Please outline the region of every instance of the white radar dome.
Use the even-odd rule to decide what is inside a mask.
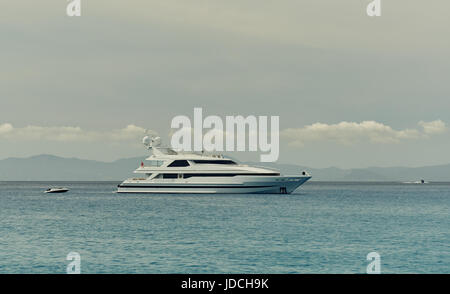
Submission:
[[[151,141],[150,137],[149,136],[145,136],[142,140],[142,143],[146,146],[150,145]]]

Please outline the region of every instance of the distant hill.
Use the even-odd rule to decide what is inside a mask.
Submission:
[[[122,159],[112,162],[105,162],[90,160],[85,160],[74,158],[64,158],[51,155],[38,155],[27,158],[11,158],[0,160],[0,181],[119,181],[132,176],[133,172],[146,157],[144,156]],[[421,167],[416,168],[396,167],[385,168],[373,167],[361,169],[342,169],[333,167],[329,168],[318,169],[289,164],[265,163],[255,163],[249,162],[246,164],[264,166],[280,170],[284,174],[298,174],[304,170],[308,171],[313,176],[313,180],[318,181],[413,181],[423,179],[430,181],[450,181],[450,164],[445,165]]]
[[[422,179],[429,181],[445,182],[450,180],[450,164],[444,165],[420,167],[415,168],[401,167],[386,167],[388,168],[373,167],[358,169],[344,169],[333,167],[320,169],[288,164],[267,163],[265,166],[275,168],[286,174],[298,174],[301,170],[306,170],[313,176],[312,180],[323,181],[416,181]]]
[[[132,176],[133,172],[146,157],[146,156],[118,160],[113,162],[103,162],[91,160],[85,160],[74,158],[64,158],[51,155],[40,155],[27,158],[11,158],[0,160],[0,180],[7,181],[100,181],[117,180],[119,181]]]

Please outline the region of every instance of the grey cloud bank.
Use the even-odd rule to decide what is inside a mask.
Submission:
[[[429,122],[420,121],[419,124],[424,130],[411,129],[399,130],[395,130],[391,127],[375,121],[364,121],[360,123],[352,122],[342,122],[330,125],[329,124],[317,123],[302,128],[294,129],[290,128],[282,131],[282,136],[287,139],[292,141],[292,145],[297,146],[302,146],[309,141],[315,141],[330,140],[344,144],[353,144],[363,140],[369,141],[373,143],[397,143],[402,140],[415,139],[420,139],[429,138],[429,135],[446,133],[447,129],[446,124],[440,120]]]
[[[62,126],[54,126],[48,127],[31,125],[20,128],[15,128],[11,123],[0,124],[0,139],[18,141],[57,141],[70,143],[75,141],[84,142],[88,142],[99,141],[104,143],[114,141],[130,141],[144,135],[146,128],[139,127],[131,124],[121,129],[102,131],[92,131],[84,130],[80,127]]]
[[[444,136],[447,132],[446,123],[440,120],[429,122],[420,121],[417,129],[409,128],[402,130],[396,130],[389,126],[375,121],[353,122],[342,122],[335,124],[316,123],[300,128],[289,128],[280,131],[281,144],[286,146],[291,151],[303,151],[304,147],[317,142],[334,146],[339,145],[367,148],[363,145],[369,143],[373,146],[397,144],[414,140],[431,140],[436,136]],[[4,147],[9,145],[34,146],[33,153],[44,153],[48,150],[46,146],[57,143],[70,153],[57,153],[68,156],[74,153],[73,149],[88,149],[99,144],[105,148],[117,148],[118,152],[124,149],[132,152],[121,153],[122,156],[134,156],[133,152],[137,152],[139,148],[144,148],[139,144],[142,137],[147,133],[157,134],[157,132],[132,124],[120,129],[99,131],[87,130],[77,127],[55,127],[29,126],[18,128],[9,123],[0,124],[0,142]],[[102,160],[117,160],[117,155],[113,156],[99,152],[94,158]],[[165,144],[169,145],[170,139],[174,133],[170,132],[163,138],[167,138]],[[219,134],[225,143],[225,131]],[[205,135],[210,129],[204,129],[201,134]],[[245,160],[249,154],[247,152],[241,159]],[[44,147],[35,147],[42,143]],[[242,134],[248,138],[249,134]],[[192,130],[188,129],[190,136]],[[256,153],[261,154],[260,150]]]

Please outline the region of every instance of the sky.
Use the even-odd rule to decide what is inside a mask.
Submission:
[[[155,131],[168,143],[172,118],[177,115],[193,117],[194,107],[202,107],[206,115],[280,116],[280,163],[291,163],[313,167],[425,166],[450,163],[450,87],[448,80],[450,73],[450,1],[382,0],[382,16],[368,17],[365,10],[370,0],[282,0],[278,1],[244,0],[171,0],[157,1],[81,0],[81,17],[67,17],[66,10],[67,0],[40,0],[37,6],[33,0],[5,0],[0,7],[0,159],[45,154],[108,161],[146,154],[140,142],[146,128]],[[234,153],[230,156],[243,160],[258,160],[256,153]]]

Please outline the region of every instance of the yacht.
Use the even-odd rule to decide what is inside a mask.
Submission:
[[[141,176],[123,181],[118,187],[118,193],[189,193],[197,194],[221,193],[237,193],[241,194],[254,193],[287,194],[291,193],[312,177],[304,170],[300,175],[286,176],[281,176],[279,171],[267,168],[257,167],[240,164],[233,160],[220,155],[200,153],[194,153],[177,152],[170,148],[159,147],[160,141],[159,137],[153,138],[146,136],[143,140],[144,145],[154,153],[133,172]]]

